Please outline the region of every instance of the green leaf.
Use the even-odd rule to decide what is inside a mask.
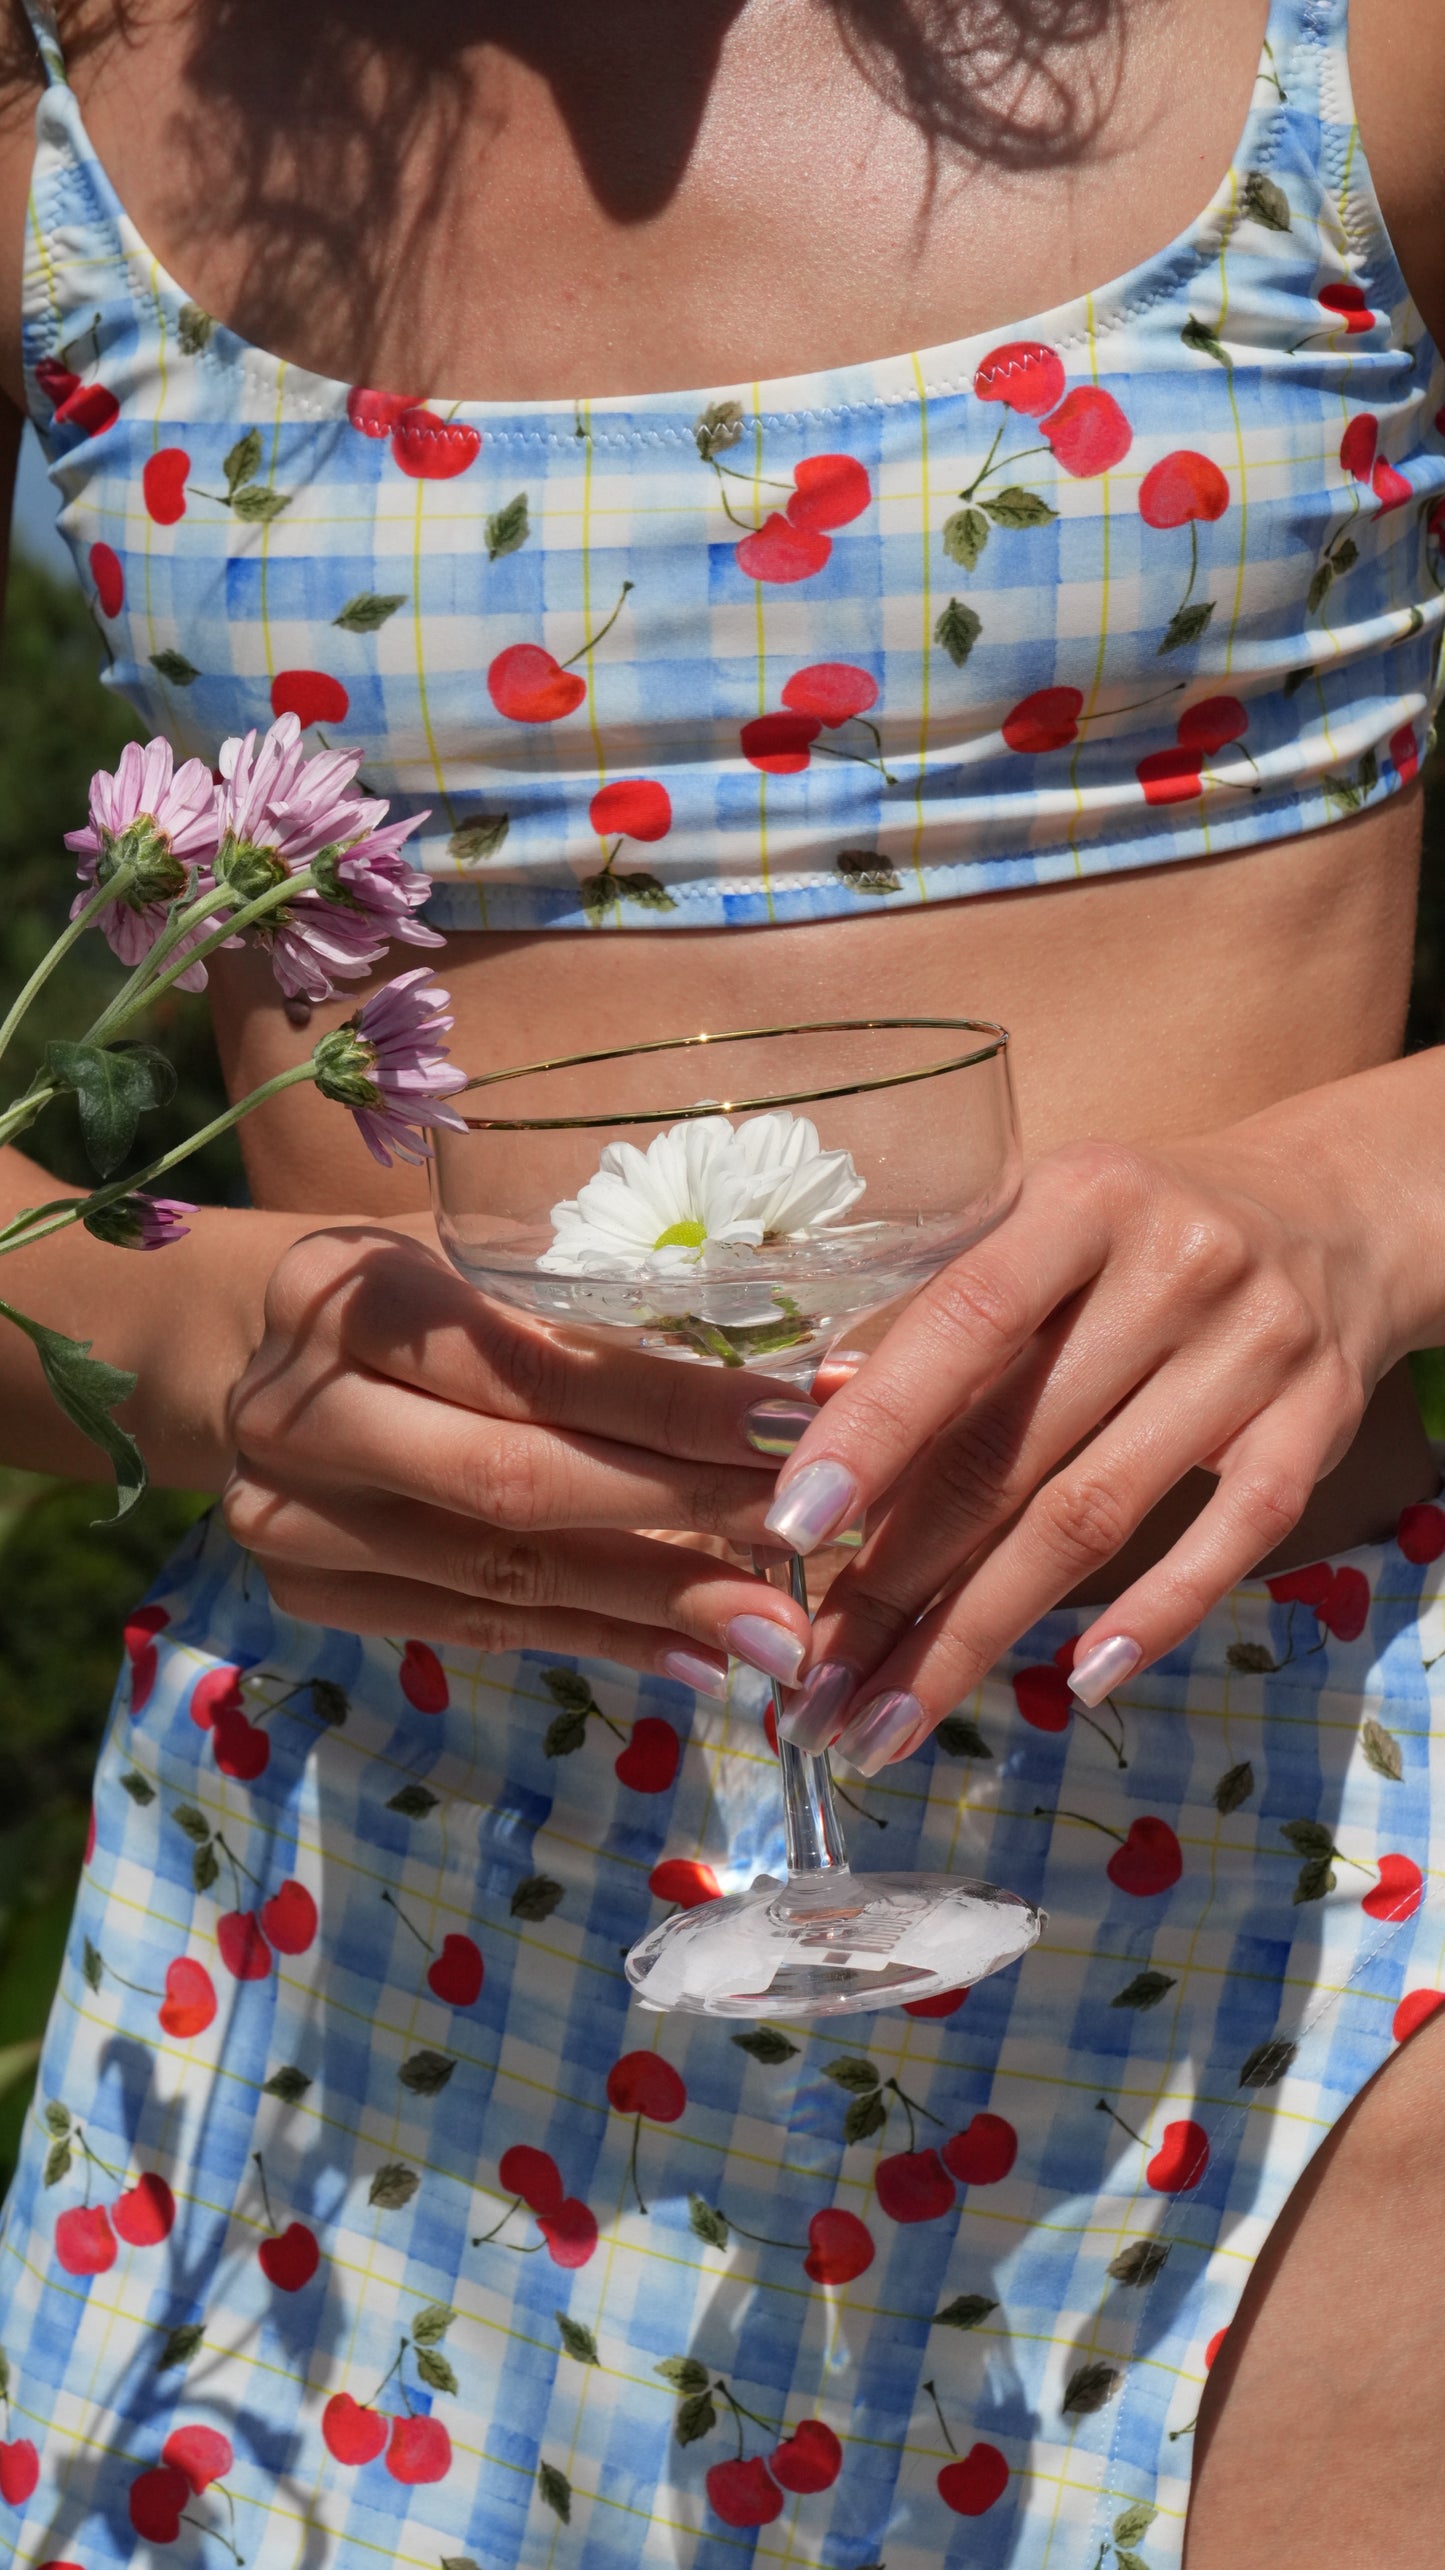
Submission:
[[[197,1894],[202,1894],[210,1890],[219,1878],[220,1866],[212,1845],[208,1842],[198,1846],[193,1850],[192,1867],[193,1887]]]
[[[175,686],[188,687],[200,676],[200,671],[183,653],[168,647],[150,655],[150,664],[164,680]]]
[[[682,2401],[676,2413],[675,2436],[679,2445],[686,2446],[707,2435],[717,2423],[717,2413],[709,2391],[704,2391]]]
[[[800,2047],[789,2040],[773,2027],[761,2026],[730,2037],[733,2044],[761,2063],[774,2067],[798,2054]]]
[[[53,2136],[64,2136],[71,2130],[71,2117],[65,2105],[58,2101],[50,2101],[43,2108],[43,2119],[47,2129]]]
[[[657,2362],[653,2370],[662,2377],[681,2395],[692,2395],[707,2389],[711,2379],[709,2369],[690,2356],[675,2356]]]
[[[937,1727],[934,1737],[938,1744],[948,1755],[961,1758],[974,1757],[992,1759],[994,1753],[978,1726],[969,1718],[954,1714],[946,1717]]]
[[[1054,521],[1058,514],[1041,496],[1020,486],[1007,486],[981,503],[994,524],[1007,529],[1024,529],[1040,527]]]
[[[82,1966],[83,1977],[92,1991],[98,1992],[101,1986],[103,1966],[101,1954],[87,1936],[83,1943]]]
[[[0,2400],[8,2399],[11,2383],[10,2369],[7,2357],[3,2349],[0,2349]]]
[[[577,2361],[590,2364],[600,2364],[600,2357],[595,2337],[590,2327],[576,2321],[559,2309],[555,2313],[564,2351]]]
[[[1397,1739],[1373,1717],[1367,1717],[1362,1727],[1361,1739],[1366,1761],[1372,1770],[1388,1781],[1401,1781],[1403,1773],[1402,1753]]]
[[[544,1921],[554,1913],[564,1897],[564,1888],[561,1883],[544,1875],[536,1875],[519,1882],[513,1891],[509,1905],[510,1915],[534,1923]]]
[[[853,2095],[861,2095],[877,2090],[880,2085],[880,2074],[871,2060],[863,2056],[843,2056],[824,2066],[823,2075]]]
[[[1291,697],[1315,674],[1313,664],[1291,670],[1284,679],[1282,692],[1286,698]]]
[[[1362,753],[1357,766],[1357,780],[1360,794],[1363,799],[1376,789],[1379,778],[1378,756],[1373,748],[1368,748]]]
[[[710,464],[719,453],[729,450],[739,443],[743,434],[744,413],[741,404],[730,399],[707,405],[695,424],[693,434],[702,460]]]
[[[1249,1799],[1254,1789],[1255,1779],[1251,1761],[1244,1760],[1230,1767],[1220,1778],[1214,1790],[1213,1798],[1216,1809],[1222,1816],[1227,1816],[1242,1807]]]
[[[187,1838],[198,1847],[209,1844],[211,1835],[210,1826],[202,1812],[194,1805],[184,1803],[172,1808],[171,1816]]]
[[[942,533],[943,550],[948,557],[970,573],[975,569],[988,540],[989,532],[988,520],[980,509],[968,505],[951,515],[945,523]]]
[[[315,1677],[308,1682],[313,1714],[320,1722],[329,1727],[341,1727],[348,1720],[349,1700],[346,1690],[337,1682],[324,1677]]]
[[[1359,558],[1358,546],[1353,538],[1347,536],[1334,547],[1332,557],[1336,577],[1342,577],[1353,568]]]
[[[168,2332],[158,2364],[158,2370],[166,2370],[186,2365],[202,2345],[204,2333],[204,2323],[189,2323],[176,2326]]]
[[[1358,786],[1352,779],[1345,779],[1326,774],[1321,781],[1322,789],[1327,803],[1346,813],[1359,809],[1362,799]]]
[[[435,2301],[423,2307],[416,2315],[411,2325],[410,2334],[414,2344],[423,2348],[439,2344],[457,2315],[454,2307]]]
[[[850,890],[861,895],[875,895],[882,896],[901,891],[901,878],[876,850],[847,849],[839,852],[834,861],[835,870]]]
[[[258,485],[250,485],[237,492],[232,503],[235,516],[247,523],[267,523],[273,521],[290,505],[291,495]]]
[[[609,872],[599,872],[580,880],[577,889],[584,912],[591,919],[596,920],[604,917],[617,898],[613,878]]]
[[[368,2192],[368,2202],[373,2206],[387,2210],[402,2209],[418,2191],[420,2180],[417,2172],[403,2162],[385,2163],[375,2171]]]
[[[484,532],[489,562],[518,550],[526,542],[530,531],[527,496],[525,491],[518,493],[500,510],[486,519]]]
[[[1170,2255],[1170,2244],[1152,2239],[1141,2239],[1129,2243],[1108,2264],[1107,2273],[1124,2286],[1139,2287],[1147,2286],[1162,2269]]]
[[[114,1419],[111,1412],[134,1390],[137,1376],[90,1357],[91,1341],[76,1341],[48,1328],[0,1300],[0,1314],[19,1327],[35,1346],[49,1391],[73,1424],[111,1459],[117,1486],[116,1519],[125,1516],[146,1487],[147,1475],[143,1458],[133,1438]]]
[[[403,2085],[418,2095],[431,2096],[440,2092],[450,2080],[456,2066],[455,2060],[432,2049],[423,2048],[406,2059],[400,2067],[398,2075]]]
[[[294,2066],[285,2065],[279,2068],[264,2084],[263,2092],[276,2097],[287,2103],[296,2103],[306,2092],[312,2083],[311,2077]]]
[[[431,2348],[424,2348],[416,2353],[417,2371],[422,2381],[431,2389],[453,2395],[459,2393],[459,2383],[453,2368],[445,2355]]]
[[[640,871],[625,872],[614,870],[610,879],[622,899],[642,908],[658,912],[672,912],[678,906],[675,898],[655,875]]]
[[[597,1710],[595,1699],[589,1682],[578,1673],[561,1667],[552,1667],[542,1672],[542,1682],[553,1699],[562,1708],[589,1713]]]
[[[881,2095],[875,2092],[866,2096],[856,2097],[851,2101],[845,2114],[844,2127],[845,2143],[851,2144],[864,2140],[885,2127],[887,2116],[887,2108]]]
[[[1329,1860],[1335,1853],[1332,1831],[1325,1825],[1312,1819],[1302,1819],[1280,1825],[1281,1834],[1299,1855],[1317,1855]]]
[[[193,301],[185,301],[178,316],[177,337],[181,353],[188,356],[197,355],[209,345],[215,328],[213,317]]]
[[[1114,2522],[1112,2536],[1115,2544],[1133,2545],[1140,2541],[1156,2517],[1158,2509],[1149,2502],[1137,2501],[1121,2512]]]
[[[1130,2547],[1116,2548],[1115,2561],[1115,2570],[1149,2570],[1149,2565],[1142,2554]]]
[[[571,2487],[566,2475],[552,2463],[542,2460],[538,2467],[538,2487],[541,2498],[558,2516],[564,2524],[570,2523]]]
[[[373,591],[363,591],[352,596],[332,620],[335,626],[347,632],[363,634],[377,631],[406,601],[408,593],[377,593]]]
[[[1191,313],[1180,331],[1181,342],[1196,352],[1209,356],[1227,367],[1232,363],[1227,351],[1210,327]]]
[[[1266,1646],[1255,1643],[1233,1643],[1228,1646],[1225,1655],[1227,1664],[1236,1671],[1246,1674],[1266,1674],[1275,1672],[1278,1664]]]
[[[1297,2042],[1277,2036],[1261,2044],[1252,2051],[1241,2068],[1238,2085],[1246,2087],[1261,2088],[1276,2085],[1284,2078],[1296,2058],[1299,2048]]]
[[[1292,1904],[1297,1905],[1323,1898],[1336,1888],[1336,1877],[1329,1860],[1323,1857],[1309,1858],[1301,1867],[1292,1898]]]
[[[1307,613],[1316,612],[1323,602],[1332,584],[1335,574],[1334,562],[1326,556],[1317,565],[1309,583],[1306,594]]]
[[[460,825],[452,832],[448,844],[448,853],[458,865],[466,867],[488,859],[498,851],[507,838],[510,825],[508,814],[478,815]]]
[[[127,1044],[109,1048],[97,1044],[52,1040],[45,1047],[45,1071],[48,1082],[75,1093],[84,1144],[92,1165],[103,1180],[110,1177],[130,1152],[141,1114],[168,1104],[175,1095],[178,1077],[169,1059],[149,1045]]]
[[[999,2306],[993,2299],[977,2294],[960,2294],[933,2315],[935,2325],[944,2325],[964,2330],[975,2328]]]
[[[72,2153],[69,2139],[63,2137],[52,2142],[44,2164],[43,2185],[47,2188],[59,2182],[69,2173],[72,2165]]]
[[[1071,2376],[1065,2390],[1062,2408],[1064,2416],[1090,2415],[1102,2410],[1117,2391],[1123,2379],[1122,2370],[1103,2360],[1091,2360],[1078,2367]]]
[[[138,1807],[145,1808],[156,1800],[156,1792],[147,1779],[134,1768],[121,1775],[120,1786]]]
[[[228,498],[233,499],[239,487],[253,479],[259,469],[262,457],[262,438],[258,428],[252,426],[233,444],[224,458],[223,466]]]
[[[423,1819],[439,1806],[439,1797],[418,1783],[410,1783],[400,1788],[387,1802],[385,1807],[410,1819]]]
[[[726,2217],[694,2192],[688,2197],[690,2227],[695,2236],[708,2245],[721,2250],[727,2247],[729,2239],[729,2229]]]
[[[982,622],[973,610],[955,598],[951,598],[937,620],[934,630],[934,639],[958,668],[964,666],[982,631]]]
[[[480,2570],[480,2565],[469,2556],[442,2556],[439,2570]]]
[[[1251,171],[1247,176],[1240,198],[1242,211],[1269,229],[1283,233],[1291,229],[1291,212],[1288,199],[1281,188],[1263,172]]]
[[[1185,647],[1197,641],[1207,629],[1213,613],[1213,601],[1185,604],[1175,613],[1158,648],[1159,655]]]
[[[1175,1984],[1175,1978],[1151,1968],[1138,1974],[1108,2003],[1113,2007],[1121,2007],[1144,2011],[1156,2006]]]
[[[549,1758],[571,1755],[583,1746],[586,1736],[587,1716],[582,1712],[568,1711],[557,1715],[548,1726],[543,1739],[543,1755]]]

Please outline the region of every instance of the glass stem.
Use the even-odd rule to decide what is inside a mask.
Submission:
[[[848,1869],[846,1844],[835,1805],[827,1752],[817,1756],[807,1754],[786,1739],[782,1730],[783,1697],[777,1682],[771,1687],[777,1726],[784,1810],[787,1861],[790,1878]],[[795,1554],[788,1555],[787,1580],[792,1597],[808,1610],[805,1562]]]

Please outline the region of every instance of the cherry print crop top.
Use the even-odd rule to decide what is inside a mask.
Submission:
[[[46,64],[27,238],[23,336],[30,406],[118,686],[151,729],[211,761],[222,738],[292,708],[318,738],[361,752],[365,780],[398,810],[430,813],[409,849],[435,884],[426,916],[441,929],[657,928],[795,921],[1083,877],[1274,842],[1376,802],[1416,774],[1437,699],[1445,541],[1445,371],[1404,284],[1360,150],[1346,66],[1347,0],[1275,0],[1240,148],[1207,210],[1168,247],[1114,282],[1000,332],[801,378],[604,400],[503,403],[343,385],[254,348],[190,301],[139,239],[90,145],[43,0],[27,0]]]

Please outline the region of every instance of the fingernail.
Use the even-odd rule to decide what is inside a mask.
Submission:
[[[791,1453],[818,1416],[817,1406],[800,1396],[796,1399],[777,1399],[753,1405],[742,1417],[745,1439],[755,1451],[768,1456],[785,1456]]]
[[[923,1706],[911,1693],[894,1691],[870,1700],[833,1744],[863,1775],[872,1776],[893,1759],[901,1755],[926,1718]]]
[[[749,1614],[740,1614],[730,1620],[724,1635],[730,1651],[750,1666],[786,1685],[794,1684],[808,1645],[776,1621]]]
[[[1069,1690],[1088,1708],[1096,1708],[1112,1689],[1132,1673],[1144,1656],[1142,1646],[1127,1635],[1106,1637],[1078,1660],[1069,1676]]]
[[[661,1673],[692,1689],[714,1698],[723,1698],[727,1693],[728,1669],[686,1649],[673,1648],[661,1653],[658,1666]]]
[[[836,1461],[823,1460],[803,1468],[775,1500],[764,1521],[766,1528],[794,1551],[805,1554],[817,1547],[838,1525],[858,1511],[859,1493],[854,1475]]]
[[[858,1688],[859,1672],[846,1664],[826,1661],[810,1672],[778,1721],[778,1732],[805,1753],[816,1756],[829,1745],[837,1729],[842,1711]]]

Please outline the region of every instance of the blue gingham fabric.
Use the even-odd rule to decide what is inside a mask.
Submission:
[[[855,1862],[954,1869],[1011,1885],[1048,1911],[1042,1943],[951,2010],[762,2029],[638,2011],[620,1957],[662,1910],[781,1863],[777,1777],[748,1673],[721,1705],[605,1666],[471,1655],[320,1631],[284,1618],[216,1523],[197,1530],[135,1621],[98,1774],[95,1832],[0,2249],[0,2338],[9,2362],[0,2527],[16,2560],[119,2570],[144,2538],[199,2566],[231,2543],[244,2570],[472,2561],[492,2570],[726,2570],[747,2557],[849,2570],[1089,2570],[1117,2522],[1149,2570],[1179,2564],[1194,2420],[1208,2363],[1271,2224],[1321,2138],[1395,2044],[1445,1999],[1445,1915],[1434,1861],[1432,1762],[1445,1656],[1445,1507],[1407,1509],[1397,1539],[1234,1594],[1191,1641],[1085,1718],[1063,1675],[1082,1616],[1047,1617],[916,1758],[848,1791]]]
[[[627,398],[514,404],[348,386],[274,358],[200,310],[139,239],[93,150],[40,7],[51,83],[40,106],[26,265],[24,343],[32,410],[119,685],[151,729],[211,761],[221,740],[286,708],[361,758],[366,779],[400,811],[430,810],[411,852],[436,882],[428,916],[442,929],[639,928],[786,921],[937,900],[1262,845],[1376,802],[1415,774],[1438,690],[1445,374],[1399,270],[1360,148],[1348,83],[1345,0],[1276,0],[1235,160],[1205,211],[1169,246],[1119,279],[1008,330],[811,376]]]

